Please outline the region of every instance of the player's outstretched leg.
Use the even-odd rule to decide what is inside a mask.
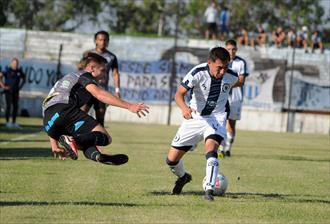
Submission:
[[[218,174],[219,163],[217,151],[213,150],[215,151],[210,151],[206,153],[205,158],[206,156],[206,182],[205,193],[204,197],[206,200],[213,201],[214,199],[213,195],[216,178]]]
[[[188,173],[186,172],[184,168],[183,162],[182,160],[176,161],[172,161],[167,158],[166,161],[166,162],[173,174],[175,174],[178,178],[175,183],[175,185],[172,191],[173,196],[174,195],[177,195],[181,193],[184,186],[192,180],[192,176]]]
[[[59,139],[59,143],[65,148],[65,150],[70,157],[71,158],[74,160],[77,160],[78,158],[78,148],[73,137],[66,135],[61,135]]]
[[[192,180],[192,176],[188,173],[185,173],[184,176],[180,177],[176,180],[175,185],[172,191],[173,196],[174,195],[177,195],[181,193],[184,186]]]
[[[110,155],[101,153],[101,152],[97,146],[91,146],[93,147],[89,147],[86,149],[82,149],[86,158],[92,160],[96,162],[99,162],[108,165],[120,165],[124,164],[128,162],[128,156],[124,154],[120,154]]]

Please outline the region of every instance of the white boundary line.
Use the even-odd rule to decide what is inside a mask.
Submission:
[[[43,131],[38,131],[40,132],[36,132],[31,134],[21,136],[11,139],[7,141],[1,142],[0,145],[3,146],[1,145],[6,145],[13,142],[18,141],[24,140],[38,135],[38,134],[42,132]]]

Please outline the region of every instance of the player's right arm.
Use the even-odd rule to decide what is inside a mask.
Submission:
[[[5,86],[3,82],[3,74],[4,73],[0,72],[0,88],[4,88]]]
[[[5,90],[9,90],[10,88],[8,85],[7,87],[3,81],[4,74],[1,72],[0,73],[0,88],[3,88]]]
[[[180,108],[182,112],[183,117],[186,119],[190,119],[192,118],[192,114],[193,110],[189,107],[188,106],[185,102],[184,96],[188,91],[184,86],[180,85],[175,95],[175,100],[177,104]]]
[[[64,149],[60,147],[59,146],[58,141],[50,137],[49,138],[51,147],[54,158],[59,158],[60,160],[64,160],[67,156],[67,155]]]

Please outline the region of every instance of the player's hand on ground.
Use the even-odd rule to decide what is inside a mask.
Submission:
[[[137,117],[146,116],[147,113],[149,113],[149,107],[143,103],[139,103],[137,104],[131,104],[130,108],[129,106],[129,111],[130,111],[137,114],[139,116]]]
[[[67,155],[66,151],[62,148],[59,147],[55,149],[52,149],[52,152],[55,159],[64,160],[69,156]]]

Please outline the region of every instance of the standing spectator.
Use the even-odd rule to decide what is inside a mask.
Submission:
[[[287,38],[288,46],[289,46],[293,47],[291,48],[296,47],[297,38],[297,34],[296,29],[295,27],[291,27],[290,31],[288,33]]]
[[[315,50],[316,49],[320,48],[322,55],[324,51],[324,47],[323,45],[321,36],[319,32],[320,31],[315,30],[311,38],[312,42],[311,44],[312,52],[313,54]]]
[[[1,72],[0,73],[0,88],[4,88],[5,92],[6,108],[5,114],[6,118],[6,127],[9,128],[20,128],[20,125],[16,123],[16,119],[18,110],[19,96],[19,92],[22,88],[25,83],[26,79],[26,75],[25,74],[19,66],[19,61],[17,58],[13,58],[11,61],[10,67],[6,67],[5,71]],[[10,118],[11,106],[13,106],[12,114],[12,123],[10,122]],[[3,76],[5,80],[3,83]]]
[[[111,52],[107,49],[109,42],[109,33],[105,31],[98,31],[94,36],[95,45],[96,45],[95,49],[85,52],[84,55],[85,55],[89,52],[93,52],[98,54],[104,57],[107,61],[105,73],[102,77],[98,79],[98,82],[104,90],[109,91],[109,77],[111,72],[114,83],[115,91],[114,95],[120,99],[120,77],[118,69],[118,63],[116,55]],[[106,104],[96,99],[92,99],[88,106],[94,105],[96,119],[103,127],[104,125],[105,116],[106,110]]]
[[[228,27],[229,23],[229,19],[230,15],[227,7],[225,5],[221,11],[220,16],[220,32],[221,36],[220,39],[223,40],[224,40],[225,36],[226,33],[227,38],[229,33]]]
[[[282,27],[280,26],[276,28],[277,29],[272,32],[272,40],[274,44],[275,44],[277,48],[281,48],[284,42],[286,35]]]
[[[297,47],[303,47],[305,51],[305,53],[308,53],[308,48],[307,50],[308,44],[308,30],[307,26],[303,26],[301,31],[298,32],[297,39]]]
[[[237,34],[237,38],[236,36],[237,41],[239,44],[240,45],[248,45],[249,43],[249,38],[247,30],[244,28],[240,28]]]
[[[209,39],[210,34],[212,35],[212,39],[215,40],[217,39],[218,32],[217,29],[216,19],[218,11],[217,13],[217,10],[216,5],[214,1],[212,1],[210,5],[206,10],[204,14],[205,19],[206,17],[207,28],[205,32],[205,39]]]

